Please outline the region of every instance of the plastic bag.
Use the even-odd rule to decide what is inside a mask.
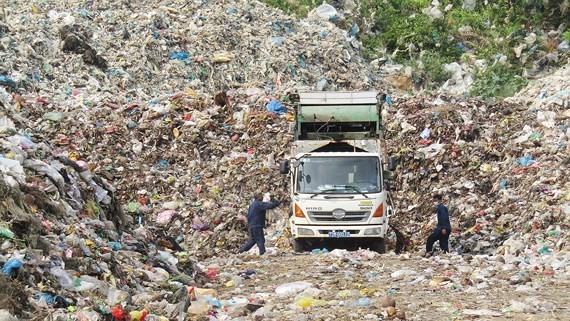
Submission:
[[[120,305],[117,305],[112,311],[111,313],[114,318],[118,320],[123,320],[125,316],[125,314]]]
[[[337,10],[332,6],[328,4],[323,4],[318,7],[317,7],[315,12],[320,18],[327,19],[327,20],[334,17],[338,14]]]
[[[68,289],[72,288],[74,284],[74,282],[70,275],[64,270],[60,267],[59,266],[55,266],[50,269],[50,273],[55,276],[58,280],[61,286]]]
[[[468,11],[472,11],[475,10],[476,6],[476,0],[464,0],[462,7],[462,9],[464,9]]]
[[[108,293],[107,299],[107,303],[111,306],[116,305],[120,303],[128,297],[128,293],[124,291],[116,289],[117,288],[111,287],[110,286]]]
[[[188,309],[188,313],[191,315],[200,316],[205,315],[208,311],[210,306],[208,302],[205,300],[201,300],[199,301],[193,301]]]
[[[26,159],[22,165],[27,168],[32,168],[33,170],[46,175],[54,182],[60,190],[63,190],[65,186],[65,181],[62,175],[53,167],[40,160],[34,159]]]
[[[11,276],[13,275],[14,271],[16,271],[23,267],[23,262],[20,260],[16,258],[12,258],[6,262],[2,268],[2,271],[4,275]]]
[[[24,175],[24,170],[22,166],[19,161],[11,159],[0,157],[0,165],[7,168],[9,171],[20,174],[20,175]]]
[[[152,282],[162,282],[167,280],[170,276],[170,274],[165,270],[161,268],[155,267],[152,271],[148,270],[138,269],[135,271],[138,273],[144,273],[148,279]]]
[[[178,52],[180,53],[175,53],[170,56],[169,58],[172,60],[178,59],[179,60],[185,60],[189,58],[189,54],[185,52]]]
[[[99,284],[94,282],[78,279],[74,285],[74,291],[78,292],[89,291],[93,290],[99,287]]]
[[[424,154],[426,159],[429,159],[434,157],[439,154],[442,150],[444,146],[444,144],[436,143],[434,143],[426,147],[418,149],[418,153],[419,152]]]
[[[44,292],[37,293],[36,300],[40,302],[43,300],[47,306],[54,306],[56,303],[55,295],[54,297],[52,294]]]
[[[313,287],[313,284],[308,282],[302,281],[297,281],[295,282],[287,283],[280,285],[275,289],[275,293],[278,295],[282,296],[286,296],[301,292],[308,288]]]
[[[9,77],[4,75],[0,75],[0,85],[2,85],[14,88],[16,87],[16,83],[13,79]]]
[[[305,308],[313,306],[325,306],[329,304],[327,301],[323,300],[316,299],[309,297],[301,297],[297,299],[296,298],[295,303],[297,306]]]
[[[287,111],[283,104],[275,100],[272,100],[272,101],[268,103],[266,107],[269,112],[274,113],[279,115],[284,114],[287,112]]]
[[[133,321],[144,321],[147,315],[148,315],[148,311],[147,310],[144,310],[140,311],[134,311],[130,312],[130,320]]]
[[[391,275],[392,278],[400,278],[408,276],[415,275],[417,272],[413,270],[400,270],[393,272]]]
[[[431,128],[427,127],[420,133],[420,137],[423,139],[428,139],[430,136],[430,129]]]
[[[359,298],[359,299],[352,301],[347,302],[346,305],[347,306],[351,307],[355,307],[370,306],[371,304],[371,300],[368,298]]]
[[[160,225],[165,225],[169,223],[172,219],[173,217],[177,215],[177,211],[173,210],[166,210],[168,211],[164,211],[158,214],[156,219],[156,223]]]
[[[519,158],[517,161],[520,165],[525,166],[529,166],[535,163],[535,161],[532,156],[526,156]]]
[[[47,120],[49,120],[55,122],[60,122],[64,117],[65,116],[64,113],[60,112],[46,112],[42,117],[42,119]]]

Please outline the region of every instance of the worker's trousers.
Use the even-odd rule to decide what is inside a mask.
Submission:
[[[250,228],[250,238],[243,246],[239,251],[240,254],[249,250],[253,247],[256,243],[259,249],[259,254],[262,255],[266,252],[265,245],[265,241],[264,232],[262,227],[252,227],[254,228]]]
[[[446,235],[443,235],[441,229],[437,228],[430,234],[427,240],[426,245],[426,253],[432,252],[435,241],[439,240],[440,246],[443,251],[447,253],[449,250],[448,240],[449,240],[450,229],[446,229]]]

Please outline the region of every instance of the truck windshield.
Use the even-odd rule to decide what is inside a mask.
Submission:
[[[371,157],[305,157],[300,160],[301,161],[295,173],[296,177],[296,191],[300,193],[328,193],[332,194],[345,193],[351,194],[358,193],[377,193],[381,191],[379,171],[380,166],[378,157],[369,156]]]

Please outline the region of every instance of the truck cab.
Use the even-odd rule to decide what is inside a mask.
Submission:
[[[387,234],[389,219],[393,211],[390,195],[384,183],[386,171],[394,168],[393,160],[382,153],[383,149],[381,115],[382,97],[375,92],[311,92],[300,93],[296,100],[295,117],[295,130],[290,159],[282,161],[280,168],[281,173],[290,175],[290,182],[292,205],[289,222],[295,251],[301,251],[331,243],[336,247],[366,247],[381,253],[385,252],[385,238]]]

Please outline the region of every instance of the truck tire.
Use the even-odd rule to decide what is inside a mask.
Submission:
[[[305,247],[305,241],[301,239],[294,239],[293,242],[293,249],[295,253],[300,253],[304,251]]]
[[[370,247],[371,250],[381,254],[383,254],[386,252],[386,248],[385,239],[383,238],[379,238],[374,240]]]

